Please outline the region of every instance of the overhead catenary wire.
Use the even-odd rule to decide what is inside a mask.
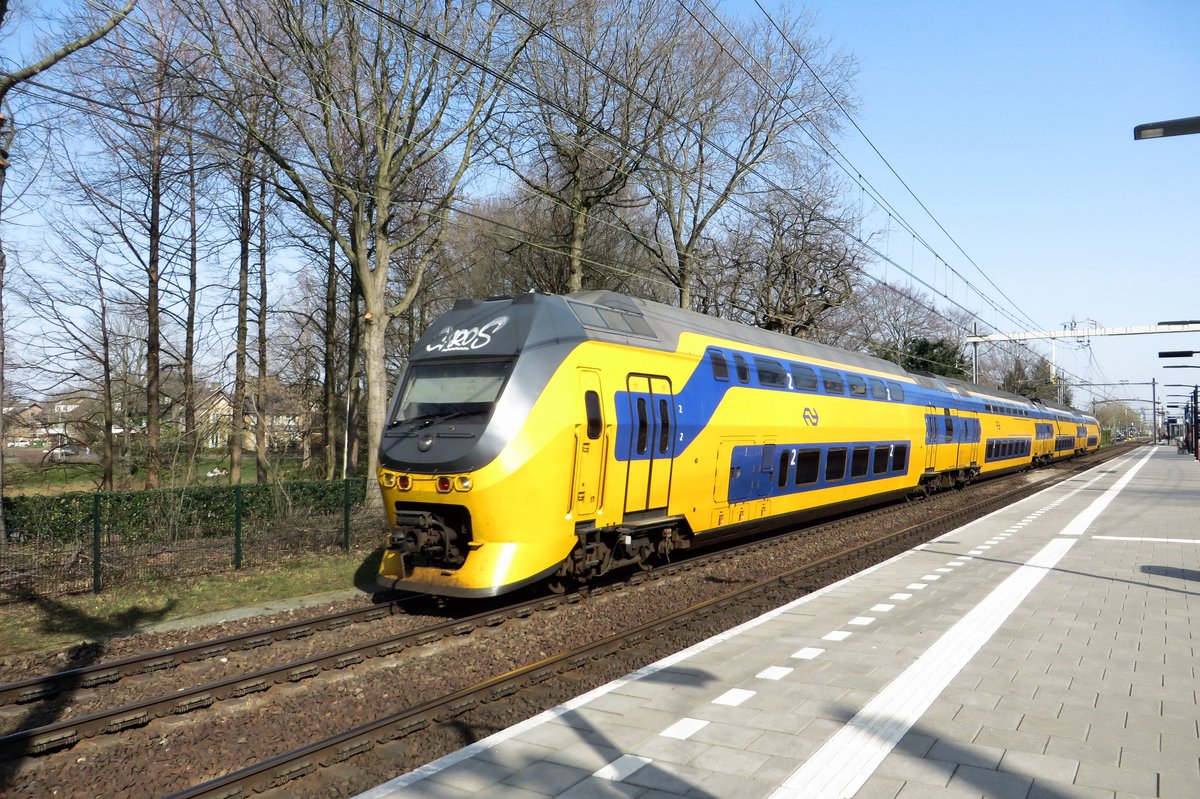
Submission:
[[[855,238],[853,234],[847,231],[843,231],[853,239],[867,247],[876,254],[882,256],[882,260],[886,263],[890,263],[908,274],[920,283],[930,289],[933,293],[946,299],[965,313],[975,316],[972,312],[950,298],[944,292],[938,291],[927,282],[922,279],[917,277],[907,270],[887,257],[886,254],[882,254],[876,249],[861,241],[861,238]],[[443,43],[437,42],[435,37],[424,35],[422,38],[429,43],[442,49],[448,47]],[[374,9],[366,7],[362,2],[355,2],[354,4],[372,13],[377,13]],[[450,47],[450,51],[461,57],[466,55]],[[415,33],[416,29],[410,26],[405,29]],[[384,17],[390,21],[394,19],[391,15],[384,15]],[[528,91],[528,87],[522,86],[518,86],[521,90]],[[565,109],[560,109],[565,113],[570,114],[569,110]],[[625,146],[629,146],[628,142],[622,142]],[[644,278],[649,277],[645,275],[640,275]],[[496,220],[488,220],[494,223]],[[468,57],[467,61],[472,61]],[[93,102],[89,98],[88,102]],[[655,281],[661,283],[664,281]],[[476,60],[474,63],[479,64]],[[876,279],[872,277],[870,279]]]

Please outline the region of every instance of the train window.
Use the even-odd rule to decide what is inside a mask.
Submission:
[[[822,369],[821,372],[822,381],[825,393],[839,395],[844,394],[844,386],[842,378],[840,374],[834,371]]]
[[[855,447],[853,451],[851,463],[851,477],[860,477],[864,476],[868,473],[870,457],[870,447]]]
[[[738,379],[741,384],[749,384],[749,368],[746,360],[741,355],[735,354],[734,359],[735,367]]]
[[[671,442],[671,431],[670,406],[665,398],[659,398],[658,402],[659,428],[658,453],[663,454],[668,452]]]
[[[893,447],[892,454],[892,472],[905,472],[907,465],[907,456],[908,444],[898,444]]]
[[[709,350],[709,358],[712,369],[714,379],[719,381],[726,382],[729,380],[729,375],[728,366],[725,357],[721,352],[714,350]]]
[[[825,477],[826,482],[833,482],[843,480],[845,475],[847,456],[847,450],[844,448],[831,448],[828,452],[826,460]]]
[[[600,401],[598,393],[594,391],[587,391],[585,394],[585,409],[587,421],[587,437],[592,440],[599,439],[603,428],[603,424]]]
[[[817,378],[813,369],[807,366],[793,364],[791,367],[791,372],[795,388],[801,391],[809,392],[813,392],[817,391]]]
[[[756,358],[755,365],[758,375],[759,382],[761,386],[782,387],[787,387],[787,382],[786,377],[783,367],[779,362]]]
[[[793,450],[785,449],[780,454],[777,475],[777,484],[780,489],[786,487],[788,478],[788,472],[794,452]]]
[[[642,336],[658,338],[653,330],[642,316],[633,314],[624,314],[625,320],[631,328],[634,333]]]
[[[581,304],[572,302],[571,306],[576,315],[585,326],[601,328],[605,327],[604,320],[600,317],[599,309],[594,306]]]
[[[867,388],[865,380],[861,377],[856,375],[848,375],[846,378],[850,396],[865,397],[867,394]]]
[[[606,308],[599,308],[598,312],[606,327],[617,332],[633,332],[632,327],[628,321],[627,316],[618,311]]]
[[[412,364],[394,406],[388,425],[394,426],[406,422],[452,414],[456,417],[476,415],[485,417],[490,414],[510,371],[512,361],[490,361],[486,362],[439,362]]]
[[[896,402],[903,402],[905,398],[904,389],[898,382],[888,381],[887,385],[889,394],[889,400]]]
[[[799,486],[818,482],[820,471],[820,450],[802,450],[797,455],[796,463],[795,484]]]
[[[882,380],[871,378],[869,382],[871,390],[871,395],[873,399],[880,400],[886,400],[888,397],[887,389]]]
[[[638,397],[636,402],[637,414],[637,433],[636,450],[637,454],[643,454],[647,452],[648,444],[648,422],[647,403],[645,397]]]
[[[623,334],[631,334],[653,338],[657,338],[656,334],[640,313],[570,301],[568,302],[581,323],[586,327],[608,330]]]
[[[954,440],[954,417],[950,416],[950,411],[948,408],[944,410],[944,442],[948,443]]]
[[[886,473],[888,469],[888,461],[889,447],[885,446],[879,446],[874,449],[872,468],[872,474],[877,475]]]

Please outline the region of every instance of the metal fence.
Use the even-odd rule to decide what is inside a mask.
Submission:
[[[99,591],[118,586],[154,580],[176,580],[274,563],[280,560],[314,554],[375,549],[382,542],[383,518],[380,511],[363,507],[365,479],[355,478],[334,482],[316,481],[132,492],[94,492],[46,497],[4,498],[7,539],[0,550],[0,603],[36,594],[46,596]]]

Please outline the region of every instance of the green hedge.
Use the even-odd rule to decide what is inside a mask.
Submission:
[[[4,497],[5,526],[10,538],[65,542],[92,535],[97,498],[101,533],[107,537],[118,536],[129,543],[230,535],[236,523],[237,493],[241,493],[241,521],[243,528],[254,528],[286,517],[341,514],[344,509],[344,486],[342,481],[296,481],[279,483],[110,492],[80,492],[46,496]],[[366,486],[365,478],[351,478],[349,482],[350,504],[355,507],[363,502]]]

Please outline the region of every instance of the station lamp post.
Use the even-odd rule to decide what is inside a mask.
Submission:
[[[1197,417],[1200,410],[1200,384],[1189,385],[1185,384],[1164,384],[1168,387],[1191,388],[1191,413],[1189,433],[1191,444],[1191,449],[1197,461],[1200,461],[1200,421]],[[1185,358],[1194,356],[1200,353],[1194,350],[1180,350],[1178,351],[1159,351],[1159,358]],[[1180,366],[1166,366],[1163,368],[1188,368],[1189,364]],[[1187,132],[1200,132],[1199,128]],[[1195,118],[1195,121],[1200,122],[1200,118]]]
[[[1134,128],[1134,140],[1142,140],[1200,133],[1200,116],[1140,124]]]
[[[1190,417],[1187,413],[1188,406],[1184,405],[1185,415],[1185,421],[1188,425],[1187,434],[1190,441],[1191,450],[1196,460],[1200,461],[1200,427],[1197,423],[1197,411],[1200,407],[1200,385],[1176,384],[1165,384],[1166,387],[1171,387],[1191,389],[1190,394],[1173,394],[1168,396],[1181,397],[1190,400]]]

